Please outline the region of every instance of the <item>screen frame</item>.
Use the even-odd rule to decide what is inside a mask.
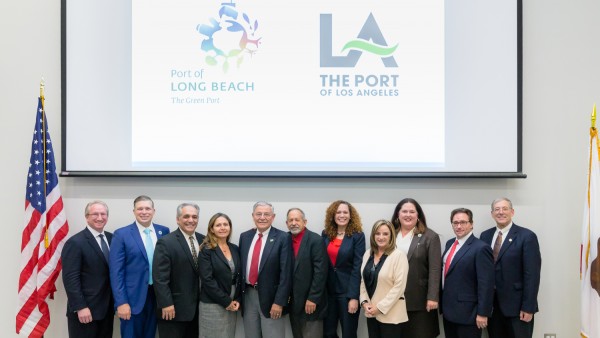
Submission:
[[[218,171],[94,171],[64,170],[67,166],[67,94],[67,1],[73,0],[61,0],[61,146],[61,177],[232,177],[236,177],[319,178],[526,178],[527,176],[523,171],[522,146],[523,136],[523,29],[522,0],[516,0],[517,18],[516,42],[517,58],[517,92],[516,96],[517,106],[517,151],[516,157],[517,167],[516,172],[474,172],[424,171],[414,172],[404,171],[400,172],[332,171]]]

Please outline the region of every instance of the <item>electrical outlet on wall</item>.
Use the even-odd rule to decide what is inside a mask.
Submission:
[[[544,338],[556,338],[556,334],[554,333],[545,333],[544,336]]]

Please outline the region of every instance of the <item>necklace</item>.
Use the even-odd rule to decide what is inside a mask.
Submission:
[[[344,232],[338,232],[337,235],[340,236],[344,235],[346,233]]]

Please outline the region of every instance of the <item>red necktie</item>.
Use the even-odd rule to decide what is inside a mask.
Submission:
[[[254,285],[258,284],[257,283],[258,277],[258,268],[262,243],[262,238],[263,234],[259,232],[258,237],[258,238],[255,244],[253,251],[251,264],[248,278],[249,280],[249,284]]]
[[[446,259],[446,260],[444,268],[444,277],[446,276],[451,263],[451,261],[456,250],[456,248],[458,244],[458,240],[455,240],[451,249]]]

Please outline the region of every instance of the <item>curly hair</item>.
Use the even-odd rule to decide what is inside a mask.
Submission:
[[[334,240],[337,235],[337,225],[335,222],[335,217],[338,207],[342,204],[347,205],[349,209],[350,219],[345,231],[345,236],[351,236],[355,233],[362,232],[362,224],[360,216],[357,211],[348,201],[339,200],[334,202],[327,208],[325,217],[324,228],[324,232],[330,240]]]
[[[225,218],[228,222],[230,226],[230,232],[227,238],[227,242],[229,242],[231,237],[232,231],[232,224],[231,220],[228,215],[219,212],[212,216],[209,221],[205,238],[202,243],[200,249],[204,247],[211,249],[215,249],[218,244],[218,240],[215,234],[211,229],[214,227],[216,222],[219,217]]]
[[[424,234],[427,228],[426,218],[422,208],[419,203],[415,200],[411,198],[403,198],[397,205],[394,211],[392,216],[391,221],[397,233],[400,231],[400,223],[398,214],[404,204],[409,203],[413,204],[417,212],[417,223],[414,230],[414,234]]]

